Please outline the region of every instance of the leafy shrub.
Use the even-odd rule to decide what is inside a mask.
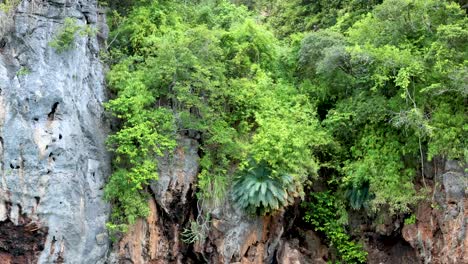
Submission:
[[[64,19],[64,25],[61,27],[59,32],[49,44],[52,47],[59,53],[60,53],[64,52],[73,48],[76,35],[80,29],[81,28],[80,26],[76,24],[76,19],[70,18],[69,17]]]
[[[415,190],[412,181],[414,174],[414,170],[407,168],[402,158],[404,154],[408,155],[413,153],[405,149],[411,145],[408,144],[405,146],[400,143],[396,135],[388,132],[371,130],[368,135],[362,136],[361,141],[354,146],[351,150],[352,154],[355,159],[353,162],[347,162],[342,170],[346,175],[343,179],[343,183],[348,186],[356,186],[356,188],[361,188],[362,184],[368,182],[369,184],[369,194],[362,193],[363,197],[351,197],[356,202],[360,199],[367,198],[371,195],[373,199],[368,199],[371,211],[377,212],[386,205],[388,205],[391,213],[405,213],[410,211],[410,206],[415,204],[420,199]],[[357,203],[354,205],[359,207]]]
[[[0,4],[0,11],[5,12],[3,13],[9,14],[12,10],[14,7],[18,5],[20,1],[18,0],[6,0],[1,3]]]
[[[293,203],[295,198],[298,197],[303,196],[302,187],[291,175],[285,174],[274,175],[272,171],[264,161],[258,164],[252,162],[251,166],[242,172],[240,176],[235,179],[232,192],[233,198],[236,204],[250,213],[253,214],[263,215],[272,213]]]
[[[329,192],[321,192],[319,193],[311,193],[311,201],[303,204],[303,206],[306,210],[304,218],[305,221],[312,224],[315,230],[323,233],[327,238],[329,245],[337,249],[338,258],[345,263],[366,263],[367,252],[364,251],[362,245],[355,243],[347,233],[344,227],[338,220],[340,218],[338,214],[339,208],[335,197]]]
[[[354,186],[346,191],[346,197],[347,197],[352,208],[356,210],[367,207],[368,201],[371,200],[372,195],[369,192],[369,182],[366,182],[362,184],[357,186]]]
[[[116,154],[114,158],[115,173],[111,177],[106,188],[107,197],[117,212],[111,220],[113,224],[130,223],[137,217],[145,216],[144,195],[147,182],[157,179],[155,156],[168,148],[166,143],[177,133],[199,136],[200,148],[200,171],[197,184],[197,198],[212,207],[219,206],[224,200],[237,168],[242,169],[249,155],[258,160],[264,160],[271,175],[265,179],[266,186],[273,186],[273,192],[264,189],[257,208],[245,205],[259,213],[266,213],[287,205],[300,189],[294,178],[304,178],[309,175],[314,175],[318,168],[313,149],[323,144],[323,133],[308,97],[300,93],[294,85],[283,82],[277,69],[278,61],[278,41],[271,32],[251,18],[246,9],[237,7],[228,1],[183,2],[177,1],[151,1],[136,5],[126,18],[113,17],[111,27],[115,27],[111,35],[111,57],[118,63],[113,65],[108,76],[109,85],[117,96],[108,103],[108,108],[121,122],[115,135],[109,136],[109,146]],[[139,171],[142,161],[153,162],[153,167]],[[274,171],[285,171],[292,175],[275,175]],[[172,133],[166,133],[165,127],[173,127]],[[239,181],[240,186],[248,182]],[[164,109],[165,114],[158,115]],[[239,191],[237,197],[243,197]]]
[[[23,76],[27,75],[31,73],[31,70],[28,68],[23,66],[18,70],[17,75],[19,76]]]
[[[411,214],[410,216],[404,219],[404,224],[407,225],[415,224],[416,222],[416,216],[415,214]]]
[[[109,147],[114,154],[113,164],[115,168],[105,188],[105,198],[113,204],[113,211],[111,217],[112,227],[117,227],[115,231],[125,231],[127,224],[133,224],[137,218],[147,216],[149,210],[147,204],[148,195],[146,189],[149,183],[158,178],[157,168],[158,164],[157,158],[163,156],[165,152],[173,150],[176,144],[174,134],[175,128],[172,113],[165,108],[153,109],[155,99],[141,80],[141,75],[136,73],[131,74],[127,71],[127,67],[115,67],[108,75],[109,85],[117,90],[119,96],[108,102],[105,106],[117,118],[122,119],[120,130],[108,138],[107,142]]]
[[[88,26],[83,26],[77,25],[77,21],[73,18],[67,17],[64,21],[64,25],[60,29],[52,41],[49,42],[49,45],[57,51],[57,53],[62,53],[66,51],[71,50],[74,46],[74,42],[77,35],[83,36],[87,36],[91,35],[95,33],[94,29]]]

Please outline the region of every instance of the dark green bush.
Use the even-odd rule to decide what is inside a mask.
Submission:
[[[249,168],[245,169],[234,181],[232,193],[233,199],[237,205],[244,209],[251,214],[265,215],[266,214],[272,213],[294,203],[295,197],[303,197],[302,186],[291,175],[283,174],[274,175],[272,171],[265,162],[258,163],[252,162]]]
[[[310,193],[311,201],[309,202],[304,202],[302,207],[306,210],[305,213],[304,220],[309,223],[311,223],[316,231],[323,233],[326,237],[330,246],[334,247],[337,251],[339,260],[345,263],[366,263],[367,254],[364,250],[361,244],[354,242],[348,234],[342,224],[337,220],[341,217],[338,214],[339,210],[335,196],[329,192],[322,192],[318,193]]]

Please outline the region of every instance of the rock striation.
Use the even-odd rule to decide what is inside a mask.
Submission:
[[[107,32],[104,15],[97,9],[97,0],[13,0],[14,5],[8,10],[0,10],[0,264],[27,263],[108,263],[157,264],[224,263],[249,264],[272,263],[296,264],[303,263],[326,263],[333,260],[333,249],[327,248],[323,237],[302,221],[297,204],[272,216],[254,217],[245,214],[234,206],[229,199],[211,204],[201,204],[196,195],[200,147],[196,136],[180,136],[177,149],[159,160],[159,179],[148,186],[150,215],[145,219],[139,219],[127,234],[112,242],[105,227],[111,207],[103,200],[103,189],[106,179],[111,172],[110,157],[106,150],[105,140],[109,132],[110,123],[102,107],[107,98],[104,80],[104,66],[99,59],[100,44],[105,43]],[[468,263],[468,235],[467,169],[455,161],[439,161],[427,164],[425,174],[432,196],[417,207],[415,224],[404,224],[404,217],[384,219],[378,226],[359,212],[350,215],[350,224],[354,238],[360,238],[369,252],[368,263]],[[50,44],[58,35],[67,18],[73,18],[79,27],[89,27],[94,34],[76,35],[70,50],[58,52]]]
[[[403,238],[409,242],[416,252],[421,262],[426,264],[430,263],[437,264],[447,264],[468,263],[468,237],[467,233],[468,225],[468,176],[465,168],[455,161],[448,161],[437,164],[433,168],[435,171],[432,184],[432,199],[421,203],[416,210],[416,223],[405,226],[402,231]]]
[[[57,35],[67,17],[75,18],[78,25],[98,28],[99,13],[96,7],[96,0],[25,0],[12,1],[15,5],[7,12],[0,11],[0,129],[0,229],[9,233],[0,232],[0,258],[7,263],[49,263],[103,263],[109,247],[105,225],[110,208],[103,200],[103,186],[110,169],[110,159],[105,147],[105,140],[109,126],[104,113],[102,104],[106,99],[103,68],[98,58],[99,48],[97,35],[82,36],[77,34],[70,50],[58,54],[49,44]]]

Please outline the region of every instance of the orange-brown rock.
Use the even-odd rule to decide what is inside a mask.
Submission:
[[[468,263],[468,238],[467,234],[468,222],[467,176],[463,169],[455,161],[449,161],[443,170],[436,175],[435,182],[432,186],[433,196],[431,200],[422,202],[418,207],[416,213],[417,223],[408,225],[403,228],[402,233],[404,239],[410,243],[412,247],[416,249],[418,255],[423,263],[440,264],[452,264]]]

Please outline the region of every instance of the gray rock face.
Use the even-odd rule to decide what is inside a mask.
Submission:
[[[416,223],[404,226],[402,232],[403,236],[415,250],[422,263],[468,263],[468,255],[466,251],[468,247],[468,237],[467,233],[468,221],[468,197],[465,192],[468,186],[468,175],[466,172],[466,165],[457,161],[446,161],[444,166],[437,166],[439,169],[435,175],[435,182],[432,187],[433,195],[431,201],[424,201],[419,204],[416,213]]]
[[[324,263],[331,253],[317,235],[309,230],[292,229],[289,223],[295,223],[286,212],[264,217],[250,217],[234,207],[229,200],[215,205],[198,205],[195,193],[199,167],[198,144],[195,140],[181,137],[175,152],[159,161],[160,179],[149,186],[153,195],[149,200],[150,213],[147,219],[140,219],[109,253],[110,242],[105,226],[109,213],[109,206],[103,199],[104,181],[110,173],[110,159],[104,144],[109,125],[101,105],[106,99],[102,66],[98,58],[99,48],[98,37],[104,40],[108,31],[104,17],[96,10],[96,0],[17,0],[18,4],[9,12],[0,11],[0,257],[0,263],[182,263],[301,263]],[[466,250],[468,242],[467,229],[468,209],[466,168],[461,168],[454,162],[446,162],[440,172],[437,166],[426,166],[427,176],[435,182],[433,199],[419,205],[417,212],[417,223],[403,227],[403,236],[415,250],[408,253],[408,245],[398,242],[388,250],[375,249],[368,263],[416,263],[416,251],[421,262],[430,263],[468,263]],[[97,28],[96,34],[88,36],[77,35],[71,50],[59,54],[49,44],[57,35],[67,17],[75,18],[78,25]],[[191,246],[183,242],[182,232],[206,213],[210,214],[208,229],[202,238]],[[391,229],[383,228],[380,235],[389,237],[393,231],[400,229],[399,223],[389,219]],[[291,230],[304,235],[299,239],[292,237]]]
[[[215,207],[211,209],[207,208],[205,210],[210,212],[211,216],[211,227],[208,234],[207,239],[198,249],[208,260],[208,263],[273,263],[276,252],[280,244],[280,240],[284,232],[284,212],[279,212],[275,215],[269,216],[258,217],[247,215],[233,204],[228,198],[223,205]]]
[[[133,263],[137,264],[152,263],[178,263],[183,264],[196,263],[188,257],[188,246],[182,242],[180,238],[186,221],[193,217],[193,204],[195,197],[193,190],[198,172],[199,157],[197,152],[199,147],[196,141],[182,136],[178,141],[178,146],[174,151],[159,160],[159,180],[152,183],[150,187],[155,195],[148,200],[150,212],[146,219],[138,219],[135,225],[131,226],[129,231],[119,242],[114,245],[113,253],[109,257],[108,263]]]
[[[1,23],[0,48],[0,163],[0,221],[10,221],[14,224],[31,223],[47,234],[45,243],[37,248],[33,255],[37,263],[102,263],[109,245],[105,225],[110,210],[102,198],[104,181],[110,171],[110,161],[104,144],[108,125],[103,113],[102,102],[106,100],[102,66],[98,58],[99,47],[97,36],[76,36],[72,50],[58,54],[49,44],[59,31],[66,17],[76,18],[77,24],[98,28],[97,20],[96,0],[69,0],[65,1],[51,0],[22,0],[13,12],[11,23]],[[0,13],[0,21],[7,19],[6,13]]]
[[[276,251],[280,245],[280,239],[284,231],[284,220],[282,212],[274,216],[258,217],[252,217],[244,214],[241,210],[237,209],[227,200],[219,204],[197,204],[195,194],[197,177],[199,165],[198,144],[195,140],[182,136],[178,141],[178,146],[173,153],[159,160],[159,180],[154,182],[150,186],[154,196],[149,199],[150,213],[146,219],[140,219],[131,227],[129,232],[116,244],[109,259],[109,263],[160,263],[178,263],[182,264],[197,263],[273,263]],[[197,231],[205,234],[191,246],[183,241],[183,231],[190,226],[190,222],[199,221],[208,227]],[[211,216],[208,223],[200,220],[200,208],[204,217],[208,211]]]
[[[178,147],[172,155],[166,155],[165,157],[161,158],[158,164],[159,172],[159,177],[158,181],[153,182],[150,187],[154,193],[154,197],[157,202],[166,213],[171,214],[175,208],[171,208],[171,205],[178,204],[183,207],[187,207],[188,200],[194,197],[188,196],[188,194],[192,189],[197,177],[199,166],[198,143],[192,139],[183,137],[178,140]]]

